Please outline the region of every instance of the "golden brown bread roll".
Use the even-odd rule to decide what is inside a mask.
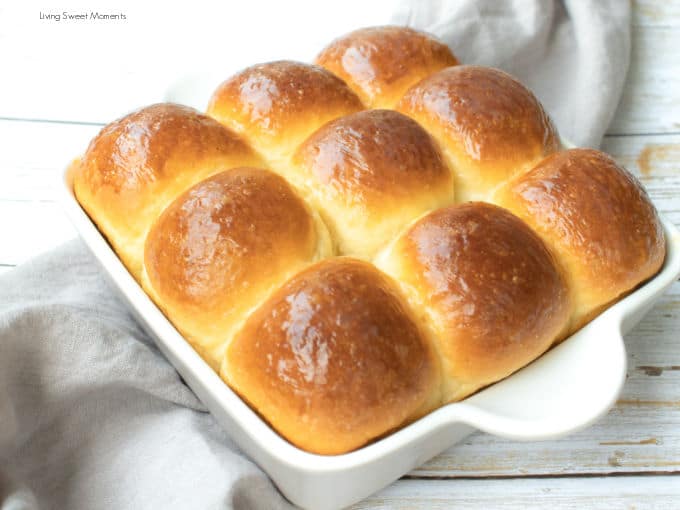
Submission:
[[[372,108],[392,108],[408,88],[433,73],[447,67],[457,65],[458,61],[447,46],[430,35],[407,27],[391,26],[382,26],[356,30],[335,40],[317,56],[316,62],[342,79],[355,91],[365,104]]]
[[[293,158],[293,165],[288,175],[292,181],[305,190],[309,201],[320,210],[336,242],[339,253],[369,258],[388,243],[400,230],[414,219],[427,211],[453,202],[453,180],[433,139],[415,121],[393,110],[367,110],[343,117],[325,125],[303,143]]]
[[[475,66],[455,66],[434,74],[409,89],[397,105],[396,109],[414,118],[437,139],[454,175],[457,203],[472,200],[487,200],[490,192],[498,185],[513,176],[529,169],[546,155],[559,149],[559,138],[551,120],[533,94],[513,77],[497,69]]]
[[[318,66],[289,61],[279,61],[252,66],[238,73],[220,85],[211,98],[207,113],[245,137],[252,145],[271,165],[274,171],[287,162],[290,155],[304,139],[324,123],[341,116],[363,109],[363,104],[344,82],[326,70]]]
[[[635,178],[607,155],[598,151],[586,149],[573,149],[548,156],[529,172],[506,184],[495,194],[495,202],[517,214],[542,238],[564,268],[573,296],[575,307],[572,317],[570,331],[578,329],[614,301],[659,270],[665,258],[665,241],[662,227],[656,211],[643,188]]]
[[[74,189],[77,199],[112,245],[129,270],[139,279],[141,273],[144,240],[152,223],[173,199],[193,184],[224,169],[244,165],[261,166],[261,161],[239,137],[214,120],[190,108],[173,104],[156,104],[136,111],[104,127],[92,141],[81,160],[75,162]]]
[[[178,197],[161,215],[150,230],[145,247],[145,287],[194,347],[215,369],[219,369],[226,345],[234,329],[270,292],[307,264],[330,254],[330,241],[323,225],[310,211],[283,178],[267,170],[248,168],[237,168],[220,173],[197,184]]]
[[[437,365],[430,347],[395,285],[372,265],[355,259],[335,258],[320,262],[295,276],[277,291],[253,313],[228,347],[221,373],[227,382],[284,437],[301,448],[321,454],[335,454],[350,451],[422,414],[438,402],[439,383]]]
[[[443,379],[443,402],[458,400],[486,385],[504,378],[533,360],[549,348],[555,339],[565,328],[571,311],[568,290],[552,256],[543,243],[521,220],[503,209],[490,204],[473,202],[435,210],[412,225],[378,261],[378,266],[402,284],[408,293],[411,303],[429,326],[441,360]]]

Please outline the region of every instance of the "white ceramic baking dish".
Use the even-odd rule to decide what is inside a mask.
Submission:
[[[625,379],[626,357],[622,335],[635,325],[664,291],[680,274],[680,232],[667,220],[663,221],[666,236],[667,254],[661,273],[607,310],[584,328],[528,366],[506,379],[461,402],[444,406],[414,423],[354,452],[336,456],[324,456],[307,453],[290,444],[276,433],[232,391],[189,345],[159,310],[127,271],[107,242],[77,202],[73,193],[71,172],[66,170],[60,198],[65,211],[89,248],[136,317],[184,379],[235,441],[270,477],[288,499],[303,508],[336,509],[360,500],[387,485],[462,439],[476,429],[504,437],[520,440],[537,440],[561,436],[587,426],[605,413],[615,402]]]

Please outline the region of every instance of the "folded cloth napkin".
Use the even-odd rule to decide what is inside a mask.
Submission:
[[[81,242],[75,240],[0,277],[0,510],[48,508],[62,509],[193,508],[283,508],[289,506],[262,472],[240,452],[170,366],[102,279],[100,270]],[[578,144],[597,145],[612,117],[622,89],[629,57],[630,2],[589,0],[557,1],[532,0],[507,2],[469,0],[400,3],[391,21],[431,31],[449,43],[462,61],[496,66],[510,71],[531,87],[546,105],[565,137]]]

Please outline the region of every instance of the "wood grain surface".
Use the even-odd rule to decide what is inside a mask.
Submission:
[[[414,508],[607,508],[680,508],[680,305],[680,281],[676,283],[626,339],[629,370],[622,396],[608,415],[589,428],[561,440],[521,443],[478,433],[435,458],[387,488],[355,506],[359,508],[409,509]],[[680,226],[680,2],[641,0],[634,3],[633,50],[627,85],[618,111],[601,147],[641,178],[660,212]],[[82,152],[101,125],[77,123],[78,115],[47,122],[25,120],[44,118],[30,109],[0,113],[0,275],[23,261],[76,235],[55,201],[61,172],[73,156]]]

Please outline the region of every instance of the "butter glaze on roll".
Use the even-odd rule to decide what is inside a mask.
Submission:
[[[456,66],[444,70],[430,76],[408,90],[395,109],[412,117],[437,139],[454,174],[457,201],[486,200],[493,189],[513,176],[528,170],[544,157],[560,148],[558,135],[550,119],[539,102],[529,90],[511,76],[497,69],[475,66]]]
[[[201,355],[218,371],[225,347],[235,327],[272,291],[304,266],[322,257],[330,255],[330,243],[325,227],[281,177],[269,171],[250,168],[236,168],[216,175],[197,184],[179,197],[166,209],[153,226],[145,243],[145,287],[159,305]]]
[[[395,284],[372,265],[354,259],[336,258],[320,262],[292,278],[253,313],[228,347],[221,375],[261,415],[285,438],[307,451],[324,454],[336,454],[353,450],[423,414],[437,404],[439,380],[436,361],[430,347]]]
[[[318,55],[316,62],[344,80],[370,108],[392,108],[408,88],[431,74],[444,68],[459,64],[447,46],[428,34],[405,27],[391,26],[381,26],[356,30],[335,40]]]
[[[379,260],[376,264],[404,286],[414,309],[420,311],[422,318],[429,326],[441,360],[443,375],[443,402],[461,399],[482,387],[506,377],[541,355],[566,328],[571,310],[567,286],[553,257],[540,239],[519,219],[504,209],[489,204],[474,202],[440,209],[422,218],[409,228]]]
[[[415,121],[393,110],[368,110],[340,118],[325,125],[304,142],[293,159],[293,166],[289,175],[292,181],[305,190],[309,201],[320,210],[336,241],[339,253],[369,258],[386,245],[398,232],[415,218],[430,210],[453,202],[453,180],[433,139]]]
[[[151,225],[170,202],[194,183],[227,168],[244,165],[261,166],[261,161],[249,147],[237,135],[214,120],[190,108],[173,104],[157,104],[136,111],[104,127],[92,141],[81,160],[75,162],[74,189],[77,199],[112,245],[122,260],[135,277],[140,279],[144,241]]]
[[[363,109],[363,104],[344,82],[326,70],[318,66],[289,61],[278,61],[252,66],[238,73],[220,85],[211,98],[207,113],[244,136],[270,163],[275,171],[281,164],[286,162],[290,155],[305,138],[322,125],[331,120]]]
[[[494,201],[515,213],[543,238],[565,269],[576,306],[571,321],[571,331],[577,330],[611,303],[657,272],[663,263],[665,256],[665,239],[658,215],[646,192],[635,178],[609,156],[601,152],[587,149],[573,149],[555,154],[545,159],[528,173],[517,178],[498,190]]]

